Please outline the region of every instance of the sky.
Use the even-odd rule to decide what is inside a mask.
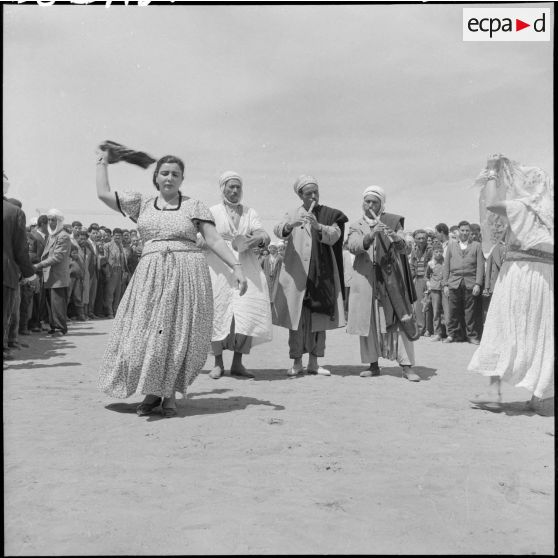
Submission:
[[[217,177],[227,169],[240,173],[244,182],[244,203],[257,210],[267,231],[300,201],[291,187],[300,174],[311,174],[319,180],[320,203],[343,210],[351,222],[361,216],[362,191],[372,183],[384,187],[387,197],[386,211],[405,216],[405,230],[467,221],[478,222],[478,192],[471,185],[491,152],[500,152],[526,165],[543,167],[553,178],[553,40],[546,42],[463,42],[461,4],[329,5],[151,5],[145,6],[63,5],[41,6],[30,3],[3,5],[3,166],[11,184],[8,196],[21,200],[28,219],[53,207],[62,210],[66,219],[129,228],[135,225],[97,200],[95,185],[95,147],[107,138],[158,157],[168,154],[179,155],[187,166],[182,192],[211,206],[221,201]],[[152,171],[119,162],[108,169],[111,189],[153,192]],[[513,7],[551,7],[552,3],[524,3]]]

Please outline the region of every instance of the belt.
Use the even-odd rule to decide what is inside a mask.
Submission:
[[[528,261],[552,264],[554,263],[554,257],[553,253],[550,253],[539,250],[533,249],[527,250],[511,250],[507,251],[504,261]]]
[[[193,240],[183,239],[178,240],[174,239],[155,239],[157,240],[150,241],[145,245],[141,257],[154,254],[160,254],[164,256],[176,252],[185,252],[200,253],[203,251]],[[164,245],[154,246],[154,243],[164,243]]]

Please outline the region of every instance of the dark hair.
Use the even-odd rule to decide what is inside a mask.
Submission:
[[[99,230],[100,227],[99,226],[97,223],[91,223],[88,229],[89,231],[94,230]]]
[[[458,225],[455,225],[451,226],[449,230],[452,231],[458,230],[459,228],[459,226]]]
[[[39,216],[37,220],[37,226],[42,226],[48,224],[48,217],[44,214],[43,214]]]
[[[463,220],[458,223],[458,228],[461,228],[463,226],[469,226],[470,228],[470,223],[468,221],[464,220]]]
[[[471,230],[474,230],[480,232],[481,228],[479,224],[475,223],[471,223],[470,226]]]
[[[73,221],[71,227],[72,225],[72,228],[77,226],[81,227],[82,225],[82,223],[81,222],[76,220],[77,221]]]
[[[442,233],[447,236],[448,234],[449,236],[449,231],[448,226],[444,223],[438,223],[440,224],[436,225],[435,230],[440,233]]]
[[[416,229],[413,234],[413,238],[414,238],[419,234],[423,234],[427,236],[428,236],[428,232],[423,229]]]
[[[114,228],[112,232],[113,235],[118,234],[122,235],[123,232],[122,229],[118,228]]]
[[[105,231],[107,233],[112,236],[112,230],[107,227],[103,227],[103,228]]]
[[[78,230],[77,236],[83,235],[87,237],[85,238],[89,238],[89,233],[86,228],[82,228],[79,232]]]
[[[174,163],[178,165],[182,172],[183,176],[185,171],[185,166],[183,161],[179,158],[171,155],[167,155],[158,160],[153,174],[153,183],[157,190],[159,190],[159,186],[157,185],[156,178],[161,166],[166,163]]]

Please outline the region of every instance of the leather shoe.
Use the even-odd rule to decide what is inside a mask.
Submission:
[[[449,336],[442,340],[443,343],[451,343],[455,342],[454,338],[450,336]]]
[[[370,366],[370,368],[360,373],[360,377],[371,377],[380,376],[380,368],[379,368],[377,363],[375,363]]]
[[[421,380],[420,376],[419,376],[413,371],[412,370],[410,366],[403,366],[403,377],[404,377],[410,381],[417,382]]]
[[[140,403],[136,409],[137,416],[146,416],[152,414],[153,410],[161,404],[162,398],[158,397],[151,402],[144,402]]]

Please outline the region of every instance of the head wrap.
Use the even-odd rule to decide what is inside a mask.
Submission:
[[[302,175],[298,177],[293,186],[293,188],[296,194],[299,195],[304,187],[311,184],[318,186],[317,180],[313,176],[307,175]]]
[[[362,194],[363,199],[370,195],[371,195],[379,199],[381,204],[380,209],[378,216],[384,213],[385,206],[386,200],[386,195],[384,189],[379,186],[373,185],[366,188]]]
[[[242,199],[242,190],[243,184],[242,179],[239,174],[233,171],[226,171],[220,176],[219,180],[219,184],[222,196],[223,201],[230,205],[234,206],[239,205]],[[227,182],[232,179],[235,179],[239,181],[241,186],[240,197],[238,202],[231,202],[225,198],[224,191]]]
[[[545,171],[538,167],[525,167],[499,153],[499,159],[497,167],[497,192],[500,200],[516,200],[521,202],[537,215],[537,225],[552,235],[554,231],[554,189],[553,182]],[[487,210],[484,193],[482,189],[479,198],[480,220],[483,248],[487,252],[499,236],[494,226],[496,221],[493,213]],[[475,181],[475,185],[483,187],[489,178],[489,171],[485,167]],[[523,249],[531,249],[530,240],[524,239],[518,239]]]
[[[53,229],[49,223],[48,227],[49,231],[49,234],[56,234],[62,230],[64,226],[64,217],[61,211],[57,209],[50,209],[46,214],[48,219],[54,217],[57,219],[57,226]]]

